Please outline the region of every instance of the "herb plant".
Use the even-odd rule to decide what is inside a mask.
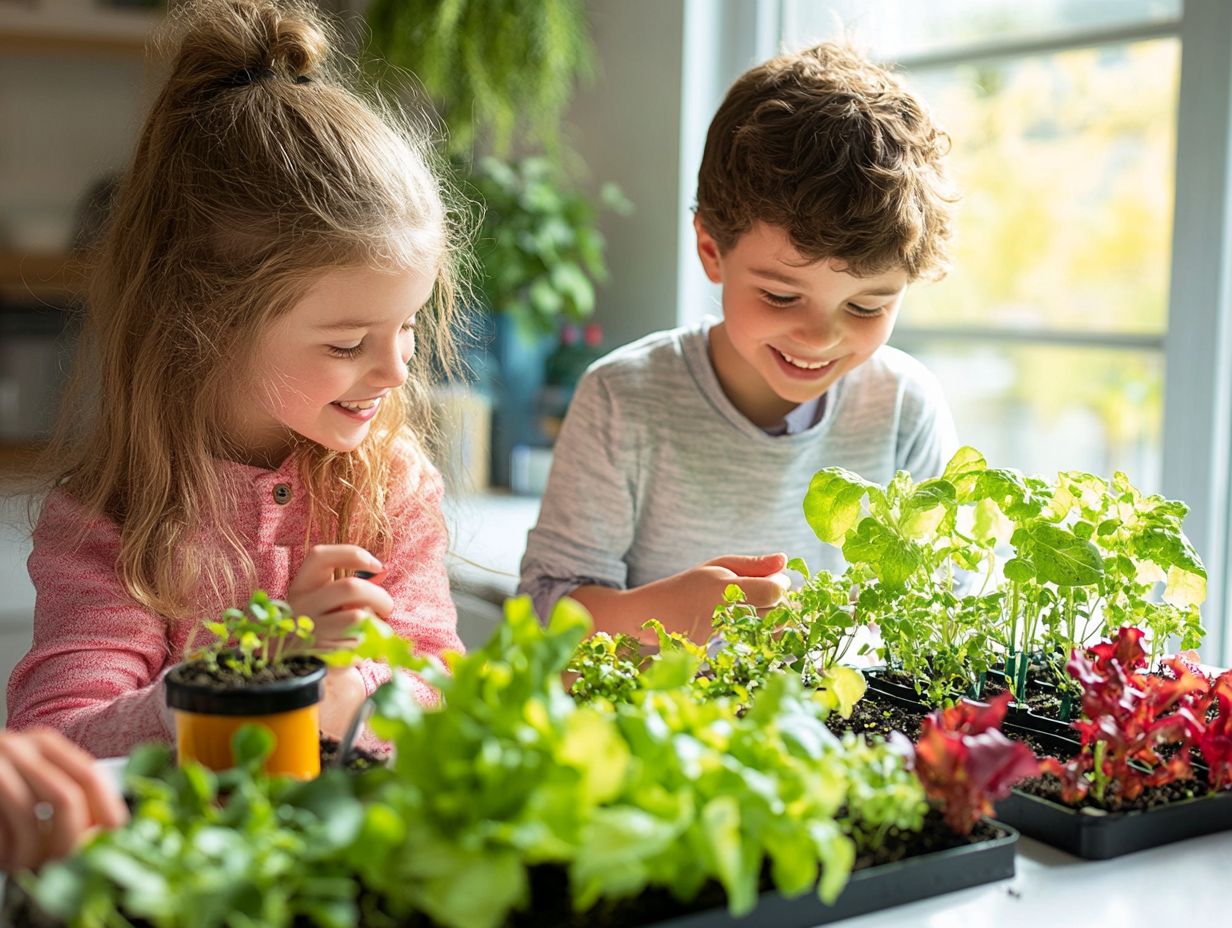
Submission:
[[[205,628],[213,637],[213,641],[192,653],[190,660],[200,660],[209,670],[235,673],[246,680],[279,667],[289,654],[288,645],[295,642],[308,647],[313,643],[313,621],[306,616],[294,617],[288,603],[270,598],[264,591],[257,589],[244,609],[232,608],[225,610],[220,621],[205,623]]]
[[[803,560],[795,559],[788,566],[806,578],[801,590],[788,592],[779,606],[763,612],[747,603],[738,585],[728,585],[722,602],[715,608],[710,639],[704,647],[681,635],[667,632],[657,619],[645,623],[659,638],[659,654],[643,659],[638,641],[630,636],[609,637],[601,632],[580,644],[568,667],[577,676],[570,693],[582,703],[602,699],[613,704],[629,701],[645,685],[640,673],[668,655],[679,654],[693,661],[700,671],[685,684],[696,698],[707,700],[731,698],[736,706],[748,706],[758,689],[783,672],[798,677],[802,685],[846,719],[866,689],[860,672],[837,662],[851,647],[854,628],[846,578],[836,578],[825,572],[810,574]]]
[[[129,760],[125,780],[134,802],[131,822],[123,828],[97,833],[75,856],[18,879],[45,912],[72,926],[129,926],[134,919],[157,928],[247,928],[308,923],[323,928],[344,928],[357,924],[359,888],[343,864],[342,853],[358,837],[366,814],[354,794],[354,778],[336,769],[312,781],[267,777],[261,768],[273,745],[273,736],[263,727],[252,725],[239,730],[232,741],[237,768],[217,775],[193,763],[177,769],[168,747],[149,745],[137,749]]]

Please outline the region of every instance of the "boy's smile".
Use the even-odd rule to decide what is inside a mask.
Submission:
[[[810,263],[797,252],[783,228],[756,223],[724,254],[699,222],[695,220],[700,258],[710,280],[722,285],[723,321],[710,330],[710,352],[718,379],[733,405],[752,422],[763,427],[776,425],[795,407],[820,397],[844,374],[865,361],[888,340],[908,281],[906,270],[896,269],[871,277],[857,277],[845,271],[841,262],[830,258]]]

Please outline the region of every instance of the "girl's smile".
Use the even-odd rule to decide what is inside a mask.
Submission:
[[[301,300],[269,324],[254,353],[255,382],[246,385],[243,396],[257,396],[257,405],[246,404],[232,415],[236,443],[250,463],[277,467],[294,446],[298,436],[339,452],[352,451],[365,439],[388,394],[404,385],[415,346],[414,317],[432,294],[436,273],[415,270],[385,271],[364,267],[327,270],[307,291]]]
[[[359,421],[368,421],[376,415],[383,397],[379,396],[368,400],[346,401],[338,400],[331,404],[341,413]]]

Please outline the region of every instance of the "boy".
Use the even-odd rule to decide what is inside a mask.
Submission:
[[[944,274],[951,196],[942,161],[949,141],[897,79],[844,46],[826,44],[765,62],[737,79],[710,125],[700,169],[694,222],[699,257],[710,280],[722,286],[723,319],[647,336],[594,364],[579,385],[560,433],[538,523],[529,535],[520,584],[545,618],[558,597],[568,594],[592,611],[596,630],[655,639],[639,627],[650,617],[701,642],[707,637],[713,610],[729,583],[737,583],[753,606],[771,607],[788,586],[784,552],[805,558],[811,568],[842,569],[841,553],[817,539],[803,518],[801,503],[813,472],[837,464],[879,483],[905,468],[918,480],[938,474],[957,444],[951,417],[937,382],[916,360],[886,345],[909,281]]]

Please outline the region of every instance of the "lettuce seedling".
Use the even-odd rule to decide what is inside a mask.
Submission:
[[[1061,778],[1064,801],[1076,802],[1089,792],[1102,805],[1114,799],[1131,802],[1147,788],[1193,777],[1190,748],[1201,743],[1206,727],[1206,713],[1211,701],[1209,681],[1178,657],[1163,660],[1171,676],[1145,674],[1148,663],[1141,629],[1129,627],[1119,629],[1115,638],[1082,651],[1075,650],[1066,666],[1080,685],[1083,719],[1072,724],[1081,736],[1082,751],[1066,762],[1047,760],[1045,770]],[[1157,749],[1170,744],[1179,748],[1164,760]]]
[[[964,700],[950,708],[934,711],[923,720],[915,751],[915,770],[929,797],[941,803],[944,820],[958,833],[969,834],[981,817],[992,814],[995,801],[1006,797],[1016,781],[1039,774],[1040,763],[1025,745],[1009,740],[1000,730],[1011,696],[1005,691],[987,704]]]

